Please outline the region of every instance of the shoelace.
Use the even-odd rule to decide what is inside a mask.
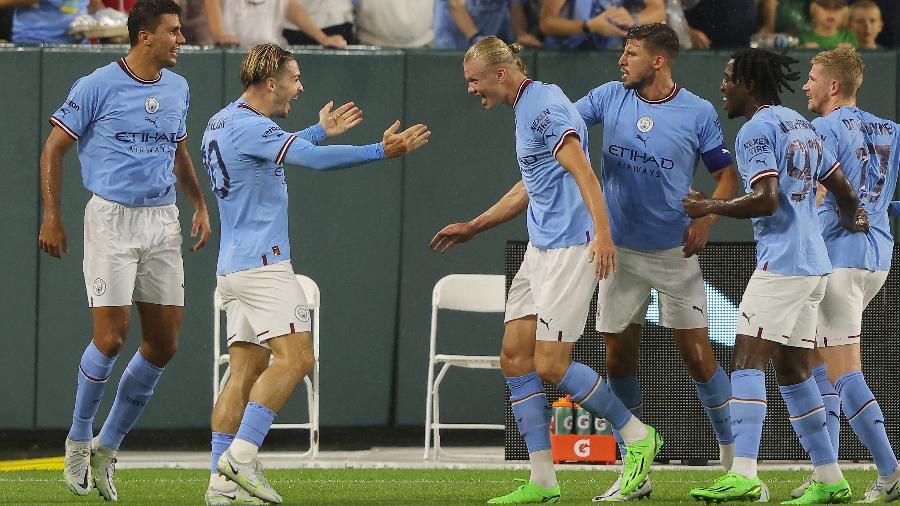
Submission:
[[[87,467],[77,465],[85,461],[83,460],[71,458],[67,458],[65,462],[65,468],[68,473],[73,470],[77,470],[81,467]],[[83,449],[73,450],[71,456],[74,457],[81,457],[82,459],[90,457],[90,448],[85,448]]]

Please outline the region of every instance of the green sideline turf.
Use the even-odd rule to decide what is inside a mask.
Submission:
[[[514,478],[527,478],[526,471],[416,470],[385,470],[318,469],[314,470],[271,470],[266,473],[274,487],[284,496],[286,505],[331,504],[483,504],[488,498],[511,491],[515,487]],[[120,504],[162,505],[167,504],[203,504],[203,497],[208,481],[208,472],[201,470],[122,470],[116,473]],[[0,472],[0,504],[82,505],[104,503],[95,491],[88,497],[76,497],[63,484],[60,472],[54,471]],[[653,474],[654,491],[651,500],[640,501],[640,505],[692,502],[687,490],[694,486],[709,483],[721,473],[711,470],[681,471],[658,471]],[[591,504],[591,498],[605,490],[616,477],[612,472],[560,471],[559,478],[562,486],[563,502],[569,504]],[[800,472],[774,471],[761,473],[761,478],[770,486],[773,503],[786,499],[790,490],[805,479],[806,473]],[[875,478],[875,472],[847,471],[846,476],[854,490],[854,499],[859,499],[871,480]]]

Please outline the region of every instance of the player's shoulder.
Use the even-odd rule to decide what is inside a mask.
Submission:
[[[161,70],[161,78],[168,84],[177,86],[181,86],[187,88],[188,84],[187,80],[181,75],[171,70],[165,68]]]
[[[630,91],[626,89],[621,81],[614,80],[602,84],[594,88],[588,92],[588,95],[598,98],[600,97],[619,96],[623,96]]]
[[[705,113],[709,113],[710,112],[715,113],[715,109],[711,102],[697,95],[688,89],[679,86],[678,94],[676,98],[680,103],[689,107],[694,110],[699,110]]]
[[[74,83],[80,86],[101,89],[108,88],[111,83],[119,79],[121,71],[116,61],[100,67],[99,67],[89,74],[79,78]]]
[[[246,136],[258,140],[267,140],[272,137],[279,138],[288,135],[281,127],[270,118],[243,101],[238,101],[231,104],[226,109],[231,109],[230,118],[233,131],[240,136]]]

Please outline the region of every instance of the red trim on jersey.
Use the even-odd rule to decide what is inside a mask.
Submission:
[[[770,105],[766,104],[759,106],[757,110],[756,111],[755,110],[753,115],[755,116],[755,114],[759,112],[761,110],[770,107]]]
[[[835,161],[835,162],[832,166],[824,175],[819,178],[819,182],[820,181],[827,178],[836,170],[841,167],[841,165],[839,161]]]
[[[237,105],[238,108],[243,108],[251,111],[256,114],[260,116],[264,116],[263,114],[248,104],[242,102]]]
[[[154,80],[146,80],[141,78],[134,73],[129,67],[125,58],[121,58],[117,60],[117,62],[121,69],[130,77],[134,80],[142,84],[154,84],[160,81],[162,76],[161,71]]]
[[[675,98],[679,91],[680,91],[681,87],[676,83],[673,88],[670,94],[663,98],[658,100],[650,100],[645,98],[641,96],[639,92],[635,92],[638,98],[643,101],[650,104],[661,104],[669,101]]]
[[[750,178],[749,183],[750,187],[758,181],[767,177],[778,177],[778,171],[775,169],[766,169],[759,172]]]
[[[515,108],[518,102],[525,90],[533,81],[530,79],[526,78],[520,85],[517,91],[515,99],[513,104],[513,108]]]
[[[561,150],[563,140],[569,135],[574,135],[580,139],[576,130],[572,129],[569,129],[562,133],[553,150],[553,156],[555,157],[560,148]]]
[[[278,154],[275,160],[275,164],[278,165],[282,164],[285,157],[291,145],[294,141],[296,139],[296,135],[291,134],[285,142]]]
[[[57,118],[52,115],[49,119],[50,123],[62,129],[64,132],[75,140],[79,140],[79,136],[61,121]]]

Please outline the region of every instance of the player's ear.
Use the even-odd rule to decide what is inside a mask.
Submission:
[[[496,73],[498,82],[499,81],[504,81],[508,73],[506,67],[502,65],[498,65]]]

